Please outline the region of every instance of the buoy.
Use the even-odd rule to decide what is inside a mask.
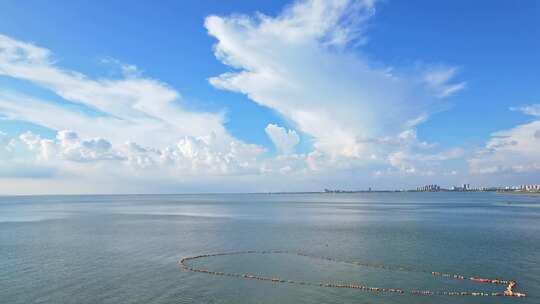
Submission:
[[[371,287],[350,283],[335,283],[325,282],[315,283],[304,281],[297,281],[274,277],[271,278],[247,273],[243,274],[213,271],[203,268],[195,268],[188,265],[188,261],[204,258],[219,256],[226,256],[246,254],[289,254],[323,260],[360,266],[384,269],[395,271],[404,271],[411,272],[428,273],[434,276],[439,276],[461,280],[465,280],[466,276],[455,274],[450,274],[433,271],[428,271],[418,270],[402,267],[396,267],[379,264],[372,264],[355,261],[340,260],[332,257],[323,257],[307,254],[308,253],[275,250],[255,251],[247,251],[227,252],[199,255],[181,258],[177,264],[184,270],[193,272],[247,279],[252,279],[264,281],[270,281],[274,283],[285,283],[297,285],[312,285],[330,288],[344,288],[365,290],[373,292],[388,292],[402,294],[406,294],[405,290],[396,288],[391,288]],[[512,280],[490,279],[475,277],[468,277],[471,282],[482,283],[508,285],[503,292],[495,292],[491,293],[483,292],[447,291],[435,292],[428,290],[411,290],[409,294],[426,296],[435,295],[458,296],[492,296],[496,297],[500,296],[513,297],[526,297],[526,293],[513,291],[518,282]]]

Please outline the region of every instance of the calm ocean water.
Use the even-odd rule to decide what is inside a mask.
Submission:
[[[540,303],[540,196],[506,195],[491,193],[365,193],[361,194],[213,195],[65,196],[0,197],[0,303],[8,303],[535,303]],[[214,252],[267,249],[300,250],[310,254],[433,271],[518,280],[518,290],[528,291],[529,297],[524,299],[377,294],[361,291],[270,283],[181,271],[176,264],[181,257]],[[362,282],[369,286],[442,290],[501,290],[493,286],[438,278],[420,273],[391,271],[346,265],[287,255],[251,255],[209,258],[193,261],[198,266],[220,271],[255,273],[297,280]]]

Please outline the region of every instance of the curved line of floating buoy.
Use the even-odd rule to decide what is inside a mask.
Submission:
[[[356,261],[351,261],[341,260],[329,257],[311,255],[306,253],[281,250],[268,250],[266,251],[241,251],[205,254],[182,258],[178,263],[181,268],[186,271],[209,274],[219,276],[224,276],[263,281],[300,285],[317,286],[331,288],[341,288],[356,289],[373,292],[378,292],[419,295],[427,296],[431,295],[454,296],[494,296],[517,297],[525,297],[526,293],[513,291],[517,284],[515,280],[490,279],[475,277],[468,277],[463,275],[442,273],[441,272],[427,271],[403,267],[395,267],[379,264],[373,264]],[[188,265],[188,261],[204,258],[222,256],[242,255],[244,254],[289,254],[323,260],[366,267],[378,268],[387,270],[396,271],[414,272],[429,273],[433,276],[439,276],[452,279],[461,280],[469,280],[476,283],[481,283],[502,285],[506,285],[506,289],[502,292],[491,292],[445,291],[415,290],[406,291],[398,288],[388,288],[372,287],[351,283],[339,283],[321,282],[319,283],[304,281],[287,280],[279,277],[268,277],[246,273],[244,274],[228,272],[213,271],[202,268],[195,268]]]

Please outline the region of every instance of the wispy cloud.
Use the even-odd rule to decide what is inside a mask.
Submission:
[[[205,136],[213,132],[219,136],[227,136],[223,123],[223,115],[219,113],[206,113],[185,111],[182,107],[180,94],[166,84],[157,80],[143,77],[133,73],[135,66],[127,66],[129,77],[118,79],[92,79],[80,73],[61,68],[56,65],[49,50],[5,36],[0,35],[0,75],[26,80],[50,90],[68,102],[78,103],[103,113],[103,117],[97,118],[67,110],[60,105],[48,103],[40,100],[11,95],[4,90],[2,94],[2,106],[4,115],[33,122],[58,130],[76,128],[76,131],[86,136],[96,137],[109,133],[114,137],[118,135],[123,138],[151,145],[166,145],[185,135],[196,136]],[[91,130],[95,125],[88,120],[98,123],[100,129],[96,132]],[[19,101],[23,101],[27,105],[22,105]]]
[[[448,97],[466,88],[466,82],[451,82],[458,72],[458,68],[454,67],[443,67],[439,66],[439,67],[429,69],[429,70],[424,73],[424,80],[427,85],[434,93],[438,97],[443,98]]]
[[[529,105],[518,107],[514,107],[510,108],[510,110],[517,111],[519,111],[527,115],[535,116],[540,117],[540,104],[531,104],[533,105]]]
[[[519,125],[511,129],[497,132],[493,134],[483,149],[478,150],[475,155],[468,161],[472,172],[482,174],[505,173],[533,172],[540,171],[540,119],[537,119],[529,123]],[[534,104],[517,108],[512,108],[512,110],[518,110],[526,114],[540,118],[540,108],[540,104]]]

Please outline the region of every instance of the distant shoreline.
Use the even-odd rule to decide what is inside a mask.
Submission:
[[[360,190],[356,191],[333,191],[329,192],[319,191],[285,192],[251,192],[209,193],[157,193],[153,194],[149,193],[143,194],[139,193],[109,194],[104,193],[100,194],[0,194],[0,198],[13,197],[52,196],[173,196],[178,195],[178,196],[201,195],[290,195],[313,194],[324,194],[329,195],[342,194],[375,193],[484,193],[507,194],[540,196],[540,192],[512,191],[454,191],[450,190],[430,191],[404,190]]]

